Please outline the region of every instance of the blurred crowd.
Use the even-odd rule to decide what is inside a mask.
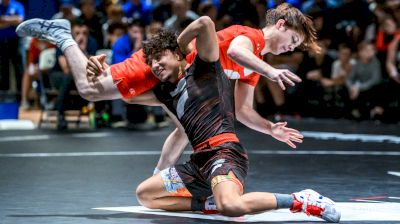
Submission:
[[[15,33],[15,27],[24,20],[31,18],[55,19],[62,18],[70,20],[72,25],[72,34],[79,46],[88,56],[105,53],[109,64],[121,62],[142,47],[142,41],[150,37],[162,28],[174,29],[179,32],[199,16],[207,15],[215,22],[217,31],[235,24],[257,27],[265,26],[265,11],[283,2],[290,3],[312,18],[317,31],[322,52],[317,55],[299,50],[281,55],[266,55],[263,60],[275,67],[289,69],[301,77],[303,81],[295,86],[282,91],[277,84],[261,78],[256,88],[255,103],[258,112],[265,117],[272,116],[279,121],[286,116],[340,118],[352,119],[360,121],[372,119],[384,122],[395,123],[399,121],[400,107],[400,0],[290,0],[284,1],[272,0],[59,0],[0,0],[0,92],[17,92],[21,109],[28,111],[32,108],[39,107],[45,110],[58,110],[58,129],[63,130],[67,127],[63,111],[73,107],[96,111],[96,127],[109,127],[111,122],[127,120],[129,128],[144,130],[165,126],[165,115],[161,108],[127,105],[121,101],[99,102],[86,107],[87,103],[76,94],[70,70],[62,53],[51,44],[35,39],[20,39]],[[150,114],[152,121],[148,123]]]

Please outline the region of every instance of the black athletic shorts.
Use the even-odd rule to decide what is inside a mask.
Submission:
[[[249,165],[247,153],[240,143],[232,142],[227,142],[215,147],[201,150],[191,155],[190,160],[185,163],[186,164],[175,165],[175,169],[182,180],[185,186],[194,198],[200,197],[198,198],[212,196],[211,181],[215,176],[226,175],[231,171],[232,171],[243,186],[247,175],[248,165]]]

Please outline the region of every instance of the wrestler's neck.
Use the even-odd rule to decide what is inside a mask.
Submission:
[[[178,75],[178,80],[176,81],[178,81],[185,76],[186,72],[186,71],[190,66],[190,65],[186,60],[182,60],[180,63]]]
[[[188,69],[190,66],[190,65],[185,59],[181,61],[181,68],[184,70]]]
[[[272,39],[274,34],[271,28],[272,27],[264,27],[262,30],[265,42],[265,47],[262,49],[261,54],[262,55],[264,55],[271,52],[270,45],[270,41],[268,41]]]

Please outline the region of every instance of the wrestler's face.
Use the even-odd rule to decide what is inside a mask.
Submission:
[[[154,75],[163,82],[168,82],[175,83],[178,79],[179,73],[180,63],[179,59],[175,53],[169,50],[167,50],[161,53],[161,54],[154,57],[151,62],[151,68]]]
[[[270,44],[270,52],[273,54],[278,55],[287,52],[292,51],[297,47],[304,41],[304,37],[298,33],[291,29],[286,28],[284,24],[284,20],[279,20],[275,26],[274,34],[271,39],[269,39],[267,44]]]

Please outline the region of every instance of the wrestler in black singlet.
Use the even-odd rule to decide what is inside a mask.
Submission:
[[[165,83],[158,84],[153,91],[160,102],[164,103],[173,114],[177,117],[184,128],[187,135],[192,146],[196,146],[210,138],[225,133],[235,133],[234,124],[235,117],[234,112],[234,106],[233,91],[229,80],[225,74],[219,60],[215,62],[206,62],[202,60],[197,56],[195,60],[187,70],[185,75],[177,84]],[[210,183],[213,177],[220,175],[225,175],[232,171],[244,186],[244,180],[247,174],[248,164],[247,154],[244,148],[237,142],[225,142],[215,147],[207,147],[192,154],[190,160],[184,164],[175,166],[178,173],[187,188],[194,197],[208,196],[212,194]]]

